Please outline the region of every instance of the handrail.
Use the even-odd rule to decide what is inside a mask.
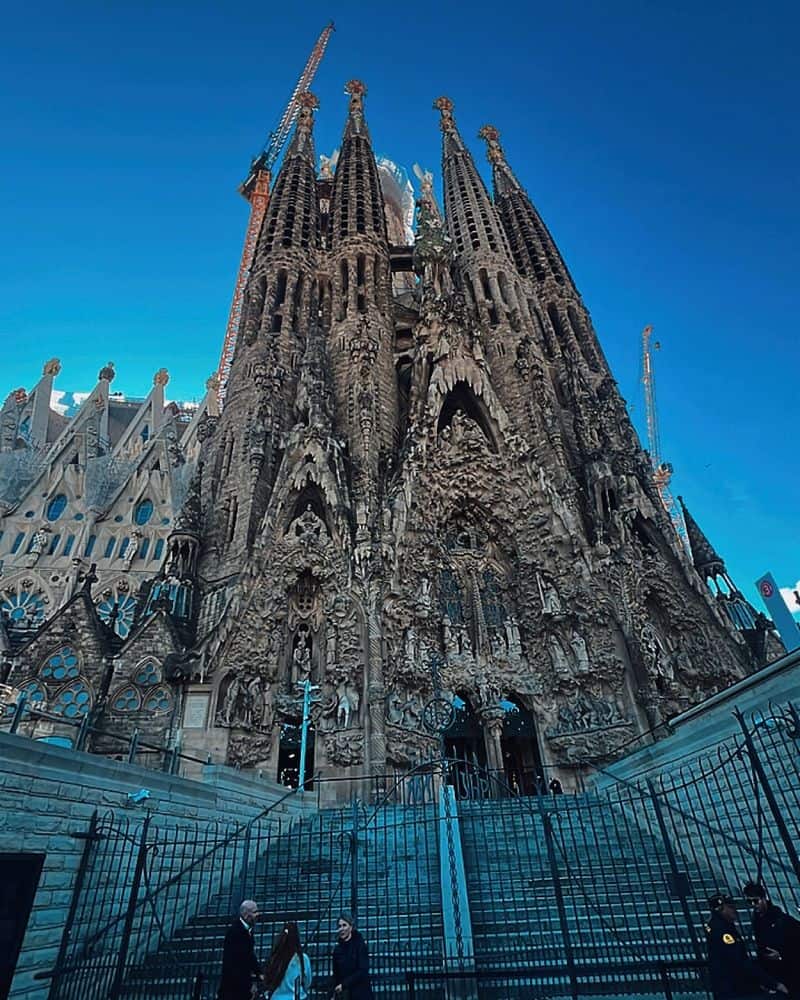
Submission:
[[[145,904],[152,905],[154,900],[159,894],[179,881],[184,875],[207,860],[218,851],[251,828],[256,823],[263,819],[273,810],[314,780],[319,774],[311,776],[295,788],[290,789],[278,799],[249,820],[241,824],[223,840],[187,865],[169,879],[164,882],[154,891],[149,890],[135,902],[132,913]],[[34,978],[39,979],[53,978],[77,968],[73,963],[87,957],[96,943],[109,931],[125,919],[126,914],[121,914],[114,919],[105,924],[97,933],[87,938],[83,944],[80,953],[70,964],[44,972],[35,973]]]

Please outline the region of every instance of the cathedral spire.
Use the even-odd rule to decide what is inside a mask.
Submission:
[[[727,580],[727,572],[724,561],[715,550],[708,539],[686,507],[683,497],[679,496],[678,499],[680,503],[685,523],[694,567],[704,580],[713,580],[720,576]]]
[[[574,283],[553,239],[539,214],[509,165],[499,140],[500,134],[495,126],[487,124],[480,129],[478,134],[487,144],[487,158],[492,166],[495,201],[510,242],[516,264],[521,271],[539,283],[551,277],[558,285],[566,286],[575,291]]]
[[[332,195],[330,232],[332,246],[337,247],[349,238],[363,236],[386,242],[387,238],[384,205],[374,153],[364,115],[364,98],[368,90],[363,82],[355,79],[346,83],[345,90],[350,98],[341,151],[337,162]]]
[[[316,162],[313,141],[314,111],[319,108],[319,101],[311,92],[306,91],[298,96],[297,103],[300,107],[294,134],[287,149],[286,161],[295,156],[303,156],[308,159],[313,169]]]
[[[487,252],[511,259],[507,241],[498,215],[470,153],[466,147],[457,128],[453,114],[454,103],[443,95],[434,101],[434,108],[441,113],[440,126],[443,136],[443,173],[445,212],[448,229],[454,240],[458,254],[469,255],[473,252]]]

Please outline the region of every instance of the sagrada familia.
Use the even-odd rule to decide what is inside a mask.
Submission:
[[[91,718],[91,750],[112,754],[129,734],[288,780],[295,775],[302,681],[312,682],[313,769],[342,778],[400,772],[431,756],[443,738],[449,752],[503,773],[519,786],[546,768],[567,778],[571,767],[611,759],[643,734],[781,652],[769,622],[748,605],[688,511],[688,554],[675,531],[581,298],[550,232],[507,162],[495,127],[481,128],[494,178],[491,197],[458,130],[449,98],[436,100],[443,140],[443,214],[424,174],[412,246],[390,242],[382,190],[364,110],[365,85],[353,80],[337,169],[318,176],[312,136],[317,101],[307,93],[258,238],[223,408],[214,381],[192,415],[165,401],[166,371],[158,371],[148,398],[133,404],[111,391],[115,368],[109,363],[74,417],[67,419],[50,404],[59,361],[49,361],[33,391],[12,391],[0,413],[0,643],[4,680],[47,716],[52,734],[75,734],[69,723]]]

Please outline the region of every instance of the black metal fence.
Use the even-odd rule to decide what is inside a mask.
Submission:
[[[297,919],[313,964],[316,997],[330,996],[329,961],[339,909],[353,910],[370,949],[375,991],[381,996],[502,998],[654,995],[704,997],[706,899],[719,888],[736,893],[745,880],[763,880],[777,903],[796,916],[800,899],[800,728],[794,705],[740,720],[740,733],[669,767],[625,781],[608,774],[604,786],[579,795],[518,795],[497,776],[478,771],[460,787],[456,817],[460,861],[446,858],[439,805],[442,782],[459,780],[441,759],[394,780],[376,778],[380,799],[287,821],[268,813],[242,826],[175,826],[150,818],[95,817],[86,838],[84,856],[50,995],[51,1000],[215,997],[225,930],[241,898],[256,898],[263,914],[255,934],[258,954],[265,956],[284,919]],[[442,862],[457,867],[470,911],[457,930],[442,874]],[[460,932],[460,962],[448,961],[447,939]]]

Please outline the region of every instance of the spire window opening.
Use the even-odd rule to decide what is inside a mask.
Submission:
[[[304,288],[304,278],[301,273],[297,279],[294,290],[293,299],[292,322],[292,329],[297,330],[301,318],[302,306],[302,300]]]
[[[234,446],[234,440],[232,437],[228,439],[225,448],[222,469],[222,475],[227,476],[230,470]]]
[[[349,265],[347,259],[340,262],[341,292],[338,315],[339,322],[347,318],[349,290]]]
[[[568,348],[568,344],[565,332],[560,315],[556,306],[552,303],[547,306],[547,313],[558,341],[563,348]]]
[[[227,532],[227,541],[231,542],[234,536],[238,515],[238,499],[234,496],[232,500],[228,519]]]

